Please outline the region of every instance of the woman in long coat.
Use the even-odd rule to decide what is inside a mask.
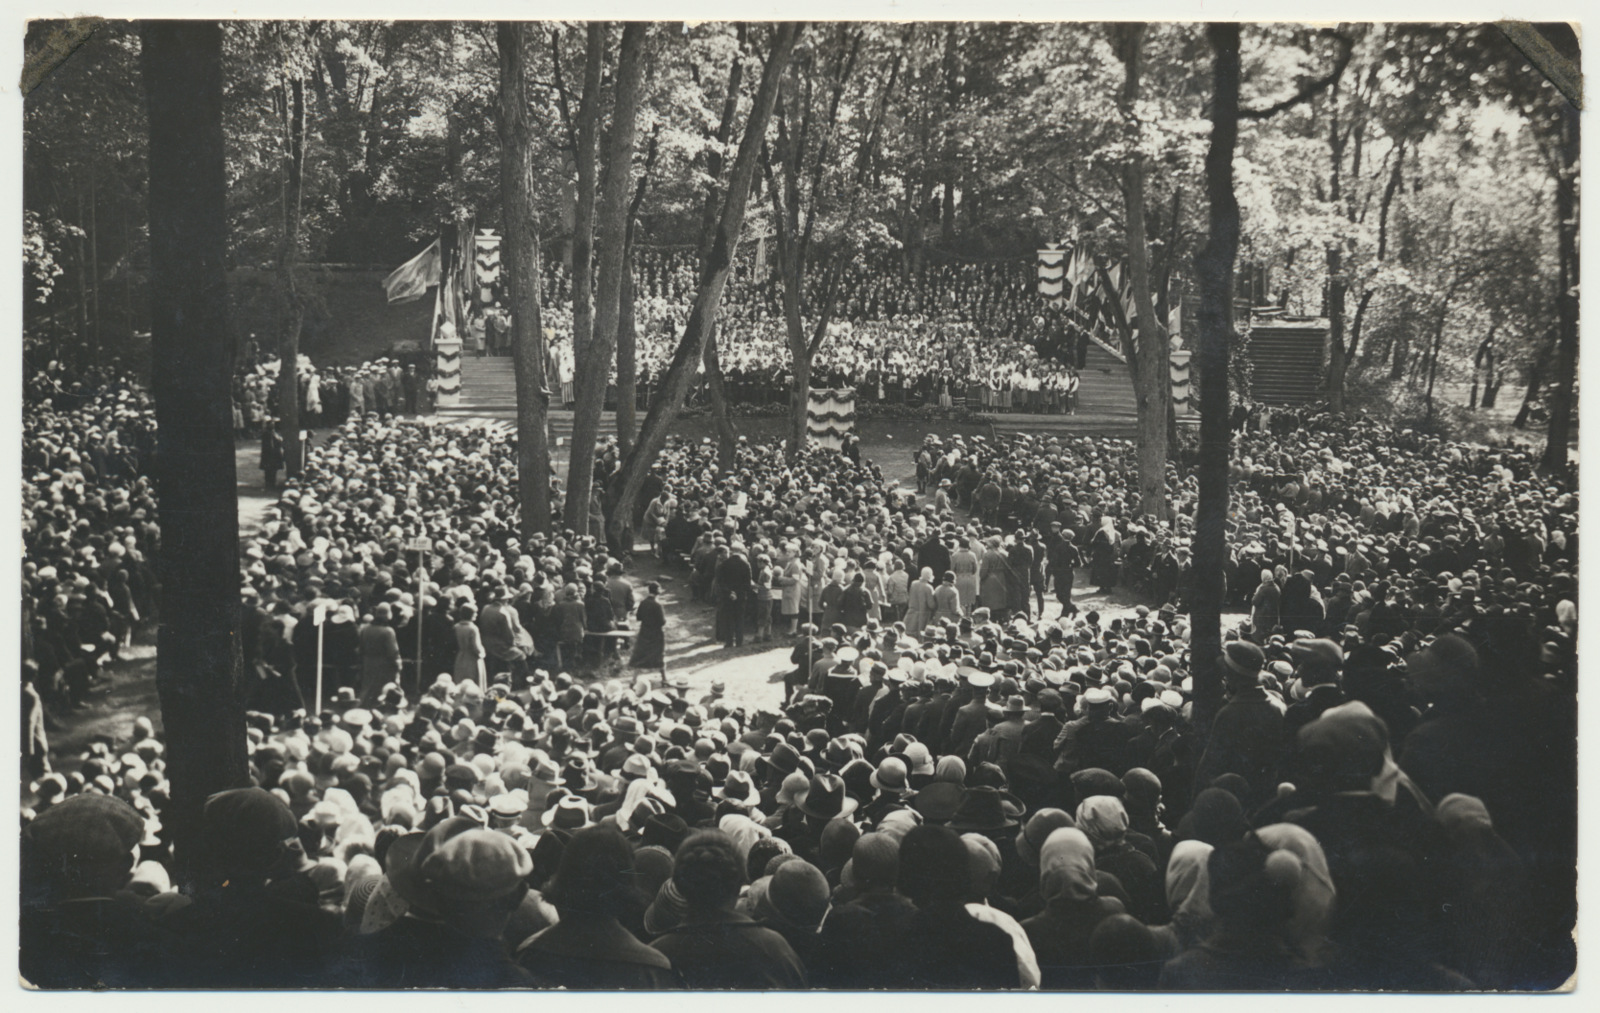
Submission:
[[[1118,555],[1121,543],[1120,535],[1115,530],[1113,518],[1108,515],[1102,518],[1101,526],[1091,540],[1091,581],[1104,593],[1108,593],[1115,587],[1118,577]]]
[[[959,546],[951,555],[951,569],[956,576],[955,587],[959,596],[963,613],[969,613],[976,606],[979,595],[979,561],[968,539],[962,538],[959,542]]]
[[[930,567],[923,567],[917,580],[910,585],[905,620],[905,624],[908,634],[915,638],[920,638],[933,619],[935,608],[934,572]]]
[[[482,686],[486,680],[485,656],[486,652],[479,630],[475,622],[476,608],[473,604],[464,603],[456,610],[454,630],[457,648],[453,669],[453,677],[459,684],[463,679]]]
[[[979,568],[979,602],[990,609],[994,620],[998,622],[1007,610],[1009,597],[1008,578],[1010,567],[999,538],[993,536],[987,543]]]
[[[774,583],[782,590],[780,610],[788,625],[788,631],[791,636],[797,633],[802,603],[807,595],[808,576],[797,546],[791,552]]]
[[[934,612],[930,625],[939,623],[945,620],[959,621],[961,617],[961,606],[958,593],[955,588],[955,574],[947,570],[940,584],[933,592]]]
[[[664,611],[658,597],[660,588],[657,582],[652,581],[645,584],[646,596],[638,605],[636,613],[639,629],[634,639],[632,652],[629,663],[630,667],[655,670],[664,674],[664,630],[665,622]]]

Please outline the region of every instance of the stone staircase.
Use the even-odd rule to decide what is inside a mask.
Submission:
[[[1253,365],[1252,396],[1264,404],[1278,406],[1306,404],[1324,397],[1326,388],[1323,370],[1323,354],[1326,337],[1326,325],[1269,324],[1261,323],[1252,328],[1249,341],[1249,353]]]
[[[440,421],[490,421],[506,424],[499,428],[514,429],[516,414],[515,379],[513,361],[508,357],[484,357],[462,356],[462,387],[459,405],[439,408],[436,413]],[[551,443],[563,445],[571,439],[574,412],[564,409],[552,409],[547,416]],[[599,427],[600,437],[614,436],[616,432],[615,415],[609,411],[602,414]]]

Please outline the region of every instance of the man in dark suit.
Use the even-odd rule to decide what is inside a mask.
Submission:
[[[752,593],[752,571],[743,546],[736,543],[727,558],[718,565],[716,575],[716,586],[720,589],[717,624],[725,633],[724,647],[730,649],[743,645],[744,629],[744,619],[749,599]]]

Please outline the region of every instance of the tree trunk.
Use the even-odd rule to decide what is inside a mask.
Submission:
[[[676,418],[700,362],[741,233],[749,192],[781,78],[804,24],[791,22],[775,25],[772,53],[766,62],[732,171],[721,217],[709,257],[702,263],[698,289],[689,320],[645,419],[632,454],[627,458],[620,490],[610,520],[613,543],[631,545],[633,508],[644,480],[665,443],[669,429]]]
[[[1209,237],[1195,264],[1200,298],[1198,314],[1198,346],[1200,433],[1197,504],[1194,541],[1194,599],[1191,609],[1191,652],[1195,702],[1194,723],[1204,736],[1222,702],[1222,680],[1217,661],[1221,651],[1221,609],[1225,592],[1226,522],[1229,504],[1228,469],[1230,446],[1227,361],[1233,336],[1232,300],[1233,274],[1240,230],[1240,213],[1234,190],[1233,160],[1238,131],[1240,69],[1240,26],[1236,23],[1212,23],[1206,31],[1214,53],[1211,112],[1212,132],[1204,166],[1209,208]]]
[[[500,81],[501,178],[505,237],[502,248],[507,298],[511,311],[511,334],[517,405],[518,499],[523,537],[549,531],[551,516],[548,420],[549,394],[540,300],[540,258],[537,211],[534,199],[532,141],[527,112],[524,22],[500,22],[497,27]]]
[[[573,215],[573,368],[582,358],[594,329],[595,134],[600,120],[600,71],[605,63],[605,21],[589,21],[584,61],[584,91],[578,101],[577,148],[573,153],[573,162],[578,168],[578,205]],[[580,530],[573,525],[571,495],[566,506],[566,527]],[[589,505],[584,501],[578,513],[589,518]],[[573,377],[574,395],[578,378]]]
[[[90,297],[92,320],[90,332],[93,350],[93,360],[97,365],[102,362],[104,337],[101,319],[100,296],[100,275],[98,253],[97,210],[98,203],[97,178],[94,164],[91,160],[89,168],[89,213],[88,234]]]
[[[637,421],[637,329],[635,303],[635,284],[632,263],[632,243],[630,239],[624,261],[624,271],[621,282],[616,352],[617,401],[615,415],[615,424],[620,457],[625,459],[632,449]]]
[[[172,803],[162,816],[172,834],[180,886],[193,887],[200,863],[199,815],[205,799],[213,793],[248,784],[242,677],[237,634],[240,614],[237,491],[231,408],[232,353],[224,263],[227,244],[226,180],[222,118],[222,30],[215,21],[149,21],[141,29],[143,79],[148,105],[149,221],[152,376],[157,420],[156,486],[162,529],[158,560],[161,605],[156,668]]]
[[[279,421],[286,476],[297,477],[302,469],[301,421],[297,367],[300,336],[304,315],[304,303],[298,288],[297,270],[300,234],[303,181],[305,124],[304,81],[297,77],[287,80],[286,113],[286,147],[283,165],[282,229],[278,268],[283,314],[279,353],[280,365],[277,386],[279,398]]]
[[[1568,460],[1568,444],[1571,436],[1573,392],[1578,365],[1578,297],[1579,271],[1577,181],[1580,140],[1580,111],[1569,102],[1562,105],[1562,163],[1557,181],[1556,198],[1558,232],[1559,288],[1556,301],[1558,310],[1557,381],[1551,400],[1547,443],[1540,467],[1547,473],[1558,474],[1565,470]]]
[[[1122,173],[1126,208],[1125,227],[1128,272],[1139,323],[1129,354],[1139,361],[1134,374],[1137,408],[1137,459],[1141,512],[1164,522],[1169,516],[1166,496],[1167,428],[1171,384],[1165,328],[1157,317],[1151,292],[1148,243],[1145,219],[1145,189],[1147,168],[1141,156],[1132,155]],[[1130,118],[1139,99],[1143,40],[1147,26],[1136,22],[1114,27],[1119,55],[1126,71],[1119,107]]]
[[[1348,356],[1345,340],[1345,311],[1348,282],[1343,269],[1343,251],[1336,245],[1331,245],[1326,254],[1328,277],[1329,361],[1328,379],[1330,406],[1334,413],[1343,413]]]
[[[718,439],[718,472],[725,474],[733,471],[737,444],[737,436],[731,422],[724,381],[718,356],[716,327],[714,321],[705,345],[703,359],[709,399],[712,407],[712,414]]]
[[[1512,423],[1514,428],[1526,428],[1532,409],[1536,404],[1543,385],[1544,378],[1558,340],[1556,334],[1552,331],[1541,344],[1528,368],[1527,385],[1522,405]]]
[[[594,453],[614,356],[623,276],[637,110],[642,84],[642,52],[649,24],[635,20],[624,27],[616,72],[613,117],[607,145],[602,203],[598,217],[599,272],[592,331],[582,349],[575,349],[574,414],[564,524],[580,535],[589,534],[589,508],[594,482]]]

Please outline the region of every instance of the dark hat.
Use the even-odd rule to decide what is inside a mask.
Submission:
[[[132,851],[145,837],[144,819],[128,803],[116,797],[96,794],[80,794],[48,807],[23,828],[21,837],[24,872],[64,887],[73,887],[86,879],[120,863],[121,871],[126,872],[132,865]]]
[[[916,793],[911,802],[912,807],[923,816],[926,823],[937,824],[948,823],[957,813],[966,794],[966,790],[962,785],[952,782],[934,781]]]
[[[299,836],[298,824],[289,806],[267,790],[256,787],[229,790],[212,795],[206,802],[202,811],[202,834],[207,851],[223,863],[226,871],[244,874],[268,872],[280,861]]]
[[[516,891],[534,869],[531,854],[505,834],[484,829],[476,820],[459,816],[446,819],[425,833],[408,834],[394,841],[386,856],[386,872],[396,891],[415,909],[424,913],[443,914],[480,907]]]
[[[835,775],[823,773],[813,776],[805,795],[798,799],[796,804],[800,811],[811,817],[825,820],[846,816],[854,811],[858,803],[847,795],[843,780]]]
[[[1225,666],[1233,673],[1249,677],[1258,676],[1265,665],[1265,655],[1261,648],[1249,641],[1235,640],[1224,645],[1222,656]]]
[[[798,751],[787,743],[779,743],[773,749],[770,755],[762,759],[763,763],[772,770],[784,775],[792,773],[799,768],[800,758]]]
[[[688,833],[688,826],[680,816],[672,813],[652,813],[645,821],[641,834],[641,847],[660,846],[674,853]]]
[[[1017,826],[1023,807],[1022,803],[1013,796],[988,786],[967,788],[960,804],[948,825],[955,831],[995,831]]]

